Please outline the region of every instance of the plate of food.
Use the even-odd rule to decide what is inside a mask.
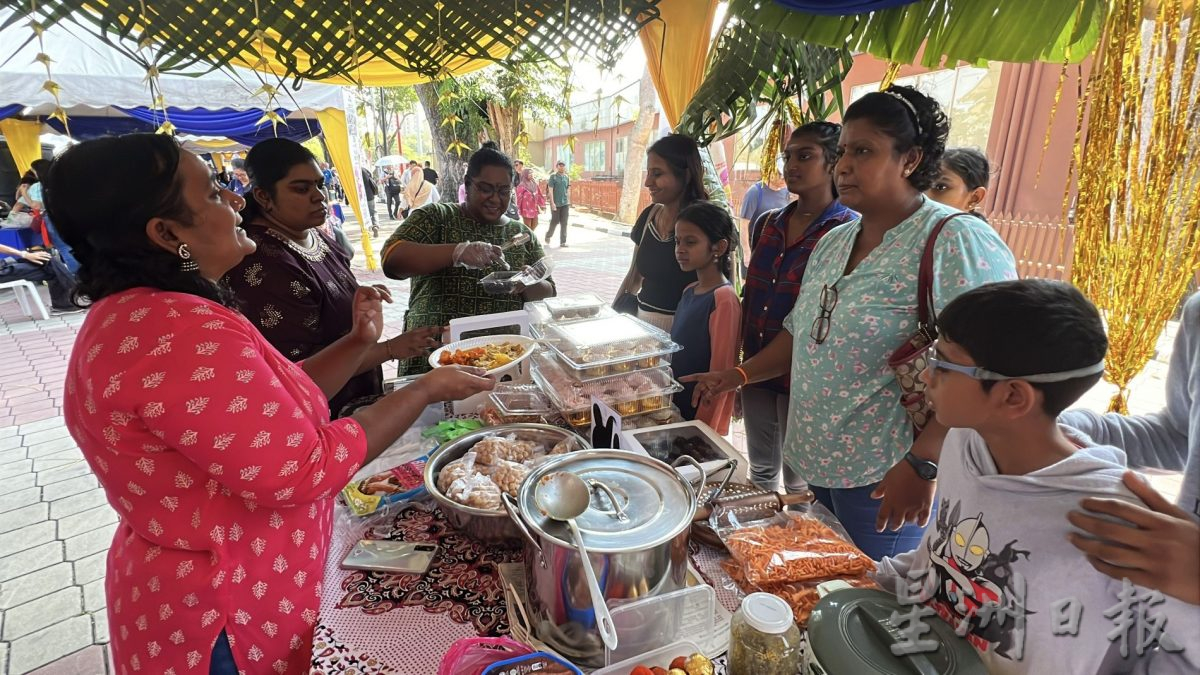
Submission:
[[[536,347],[536,340],[522,335],[492,335],[465,339],[443,346],[432,353],[429,358],[430,365],[434,368],[449,365],[461,365],[485,368],[490,375],[499,375],[512,369],[531,355]]]

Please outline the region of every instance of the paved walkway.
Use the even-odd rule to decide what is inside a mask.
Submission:
[[[64,427],[62,417],[63,377],[76,332],[85,314],[34,321],[23,316],[10,292],[0,294],[0,673],[46,673],[106,675],[112,672],[107,659],[108,632],[103,587],[106,554],[117,520],[84,459]],[[633,245],[628,239],[601,231],[612,228],[611,221],[573,213],[570,248],[549,250],[556,263],[555,275],[561,293],[591,291],[612,298],[626,270]],[[1137,413],[1161,408],[1164,365],[1154,361],[1136,381],[1131,406]],[[386,280],[381,273],[367,273],[361,254],[354,263],[362,283],[387,283],[397,299],[385,312],[388,336],[401,330],[409,283]],[[1111,389],[1103,384],[1085,398],[1085,406],[1103,409]],[[744,449],[740,425],[735,426],[734,443]],[[395,224],[381,219],[385,235]],[[348,232],[356,243],[358,232]]]

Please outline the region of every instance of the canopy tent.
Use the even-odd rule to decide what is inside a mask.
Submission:
[[[33,32],[12,10],[0,9],[0,60],[0,134],[6,137],[19,171],[24,171],[40,154],[38,137],[41,132],[66,133],[80,139],[109,134],[157,130],[168,118],[189,148],[201,153],[243,149],[262,139],[276,136],[302,140],[322,133],[353,209],[362,223],[364,213],[357,188],[358,178],[351,161],[342,87],[307,82],[295,90],[280,85],[273,101],[262,90],[264,83],[279,85],[272,77],[239,66],[216,70],[198,64],[157,76],[157,87],[167,112],[150,107],[154,102],[145,69],[104,40],[65,22],[44,29],[40,45]],[[58,104],[66,111],[67,123],[51,118],[57,103],[47,88],[47,68],[38,58],[40,52],[50,57],[50,78],[57,86]],[[278,126],[262,117],[269,106],[283,121]],[[130,40],[121,40],[122,49],[137,50]]]
[[[158,67],[165,72],[196,65],[221,67],[239,64],[297,79],[377,86],[409,85],[469,72],[505,60],[547,59],[563,64],[582,53],[604,61],[614,61],[632,33],[658,17],[657,0],[482,0],[448,3],[437,0],[349,3],[339,0],[316,0],[299,4],[288,0],[262,0],[251,5],[233,2],[197,3],[190,0],[41,0],[32,10],[37,18],[50,24],[66,19],[112,41],[149,38],[160,49]],[[32,5],[25,0],[0,0],[0,5],[29,12]],[[135,48],[126,54],[138,59]]]

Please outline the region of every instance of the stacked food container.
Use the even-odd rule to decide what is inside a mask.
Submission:
[[[579,429],[588,428],[592,419],[591,399],[594,395],[623,417],[623,426],[630,427],[669,423],[675,419],[672,407],[672,396],[683,388],[672,376],[667,357],[681,349],[665,332],[633,317],[613,312],[601,299],[592,293],[543,300],[528,304],[534,336],[540,339],[543,346],[532,358],[531,371],[532,378],[571,425]]]

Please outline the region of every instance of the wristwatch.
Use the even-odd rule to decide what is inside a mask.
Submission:
[[[904,459],[912,466],[918,476],[922,479],[928,481],[936,480],[938,471],[938,465],[934,462],[918,458],[909,451],[904,455]]]

